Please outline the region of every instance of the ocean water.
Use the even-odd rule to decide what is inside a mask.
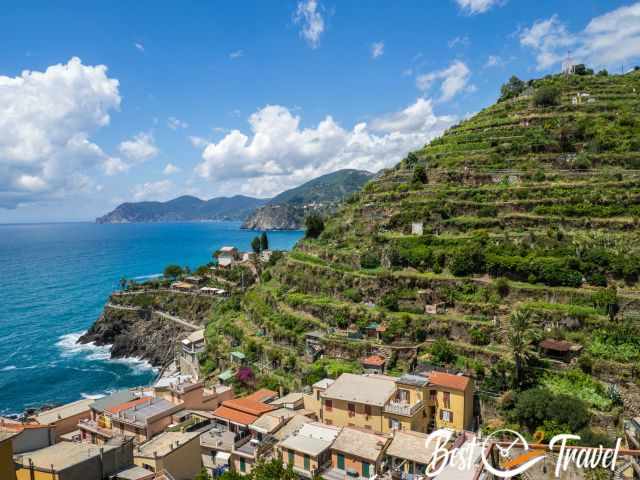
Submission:
[[[76,341],[98,317],[110,292],[117,288],[121,277],[143,279],[160,273],[167,264],[174,263],[195,267],[209,261],[213,252],[226,243],[248,251],[255,232],[241,230],[238,222],[214,223],[100,225],[88,223],[0,225],[0,414],[19,413],[28,407],[60,403],[101,394],[115,389],[145,384],[154,379],[154,370],[145,362],[135,359],[110,360],[108,348],[88,345],[76,345]],[[270,248],[289,250],[301,236],[302,232],[270,232]]]

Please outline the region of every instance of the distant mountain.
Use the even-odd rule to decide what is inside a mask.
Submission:
[[[327,214],[333,212],[340,201],[362,188],[362,187],[376,175],[367,171],[348,169],[343,169],[314,179],[298,187],[286,191],[273,198],[264,206],[259,208],[244,221],[243,228],[258,230],[289,230],[302,228],[305,216],[311,211],[317,211],[323,214]]]
[[[123,203],[110,213],[96,219],[96,223],[151,223],[174,222],[206,221],[227,220],[243,220],[256,209],[266,204],[270,199],[260,199],[239,195],[231,197],[218,197],[206,201],[192,196],[182,196],[166,202],[149,201],[145,202],[133,202]]]

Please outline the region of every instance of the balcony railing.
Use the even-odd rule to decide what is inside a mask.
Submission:
[[[404,416],[411,417],[423,407],[423,403],[421,399],[419,401],[413,404],[404,403],[396,402],[391,402],[385,405],[384,409],[385,413],[389,413]]]

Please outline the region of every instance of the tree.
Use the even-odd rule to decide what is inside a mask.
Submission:
[[[456,359],[456,355],[454,350],[450,343],[443,337],[439,337],[432,345],[430,351],[433,361],[437,363],[442,364],[453,363]]]
[[[556,106],[559,102],[560,92],[557,88],[549,86],[544,86],[536,90],[533,100],[535,106],[545,107],[550,106]]]
[[[253,470],[250,476],[251,480],[295,480],[299,477],[294,473],[292,466],[290,465],[285,468],[282,461],[278,459],[273,459],[270,461],[259,461]]]
[[[181,275],[182,275],[183,271],[181,267],[178,265],[173,264],[166,266],[164,270],[164,277],[169,278],[174,280]]]
[[[593,69],[588,68],[583,64],[579,64],[575,65],[573,70],[574,74],[579,75],[593,75],[594,73]]]
[[[204,467],[203,467],[199,473],[194,478],[194,480],[211,480],[211,478]]]
[[[513,98],[521,94],[526,88],[526,84],[516,76],[512,76],[509,81],[501,86],[501,95],[498,101],[503,101],[508,99]]]
[[[417,165],[414,167],[413,176],[413,182],[416,183],[426,184],[428,181],[427,173],[425,167],[421,165]]]
[[[260,237],[260,247],[262,251],[268,250],[269,248],[269,241],[266,232],[262,232],[261,236]]]
[[[119,282],[121,291],[122,290],[125,290],[127,285],[127,281],[126,277],[121,277]]]
[[[261,242],[259,237],[257,236],[253,238],[251,242],[251,246],[255,254],[259,254],[261,250]]]
[[[308,238],[318,238],[323,231],[325,227],[323,217],[317,213],[312,213],[305,218],[305,223],[306,231],[305,236]]]
[[[513,355],[515,367],[515,383],[516,388],[521,388],[524,383],[524,372],[526,367],[533,355],[532,342],[533,336],[529,311],[516,310],[511,315],[509,322],[509,329],[507,335],[507,340]]]

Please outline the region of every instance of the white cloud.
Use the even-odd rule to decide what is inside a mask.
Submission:
[[[120,158],[114,157],[110,157],[105,161],[103,166],[104,170],[107,175],[115,175],[129,170],[130,165],[124,162]]]
[[[244,56],[244,51],[241,49],[234,51],[229,54],[229,58],[233,60],[241,57]]]
[[[640,58],[640,2],[619,8],[592,19],[582,31],[576,33],[570,32],[564,23],[555,15],[545,20],[538,20],[530,27],[523,29],[520,33],[520,42],[522,46],[530,48],[536,53],[537,70],[543,70],[561,63],[566,57],[566,53],[569,48],[574,61],[592,65],[619,66],[619,64]]]
[[[167,125],[170,129],[175,130],[188,128],[188,123],[185,122],[175,117],[171,116],[172,117],[169,117],[167,121]]]
[[[172,175],[181,171],[181,169],[175,165],[171,163],[168,163],[165,167],[163,171],[164,176],[165,175]]]
[[[24,71],[17,77],[0,76],[0,207],[13,208],[21,204],[56,198],[90,188],[93,181],[87,175],[97,167],[107,169],[118,160],[109,156],[97,145],[91,142],[90,135],[98,129],[109,124],[111,110],[118,110],[121,100],[118,81],[107,76],[107,67],[103,65],[93,66],[83,65],[80,59],[73,57],[68,63],[49,66],[44,72]]]
[[[198,148],[206,146],[208,144],[208,140],[202,137],[196,136],[189,136],[188,138],[190,142],[194,147]]]
[[[466,64],[456,59],[450,66],[445,69],[421,75],[416,78],[416,84],[419,89],[425,91],[430,89],[436,82],[440,82],[440,90],[441,92],[440,101],[446,101],[451,100],[454,96],[463,91],[472,91],[474,87],[469,87],[468,84],[470,76],[470,71]]]
[[[506,63],[505,62],[500,56],[494,55],[489,55],[488,59],[487,60],[484,65],[484,68],[498,67],[502,66]]]
[[[448,46],[449,48],[453,48],[458,45],[465,47],[469,45],[470,45],[470,40],[468,36],[457,36],[448,41]]]
[[[454,117],[434,115],[430,101],[419,97],[414,104],[399,112],[374,119],[371,124],[359,123],[349,130],[342,127],[329,115],[314,127],[304,128],[300,126],[301,118],[292,114],[289,109],[278,105],[269,105],[252,114],[248,119],[252,133],[251,137],[235,129],[216,143],[208,143],[202,154],[202,162],[194,169],[198,175],[213,182],[221,193],[241,192],[263,196],[269,196],[320,175],[344,168],[355,168],[375,171],[393,165],[403,158],[408,151],[419,147],[436,136],[453,123]]]
[[[317,48],[320,42],[320,38],[325,29],[325,24],[323,16],[320,12],[321,6],[317,0],[302,0],[298,2],[296,10],[293,16],[294,23],[301,27],[300,34],[313,49]]]
[[[137,43],[134,43],[135,48],[141,52],[144,52],[145,50],[144,45],[140,43],[136,42]]]
[[[502,5],[506,2],[503,0],[455,0],[462,12],[468,15],[473,15],[487,12],[491,8],[498,5]]]
[[[120,143],[119,148],[120,153],[133,162],[138,163],[146,161],[158,155],[159,151],[156,145],[152,134],[148,133],[140,132],[131,139]]]
[[[373,59],[375,59],[383,55],[384,53],[384,42],[380,41],[381,42],[374,42],[371,46],[371,55]]]
[[[173,195],[174,185],[170,180],[163,180],[155,182],[146,182],[142,184],[135,185],[132,189],[133,197],[135,201],[151,200],[156,201],[163,201],[169,199]]]

